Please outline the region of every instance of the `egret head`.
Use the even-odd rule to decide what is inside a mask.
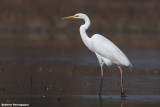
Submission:
[[[77,13],[79,14],[75,14],[75,15],[62,18],[63,19],[85,19],[83,18],[87,16],[86,15],[82,13]]]

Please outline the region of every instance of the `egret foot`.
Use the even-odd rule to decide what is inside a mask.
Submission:
[[[121,90],[121,97],[126,97],[126,94],[124,94],[128,91],[126,90]]]
[[[121,97],[126,97],[125,93],[123,92],[121,92]]]
[[[99,95],[100,96],[101,96],[100,92]]]

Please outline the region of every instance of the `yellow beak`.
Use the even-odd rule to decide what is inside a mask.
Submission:
[[[71,19],[76,17],[74,16],[70,16],[62,18],[63,19]]]

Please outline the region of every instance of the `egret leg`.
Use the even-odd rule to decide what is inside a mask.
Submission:
[[[121,67],[120,66],[116,66],[119,68],[121,75],[121,96],[123,96],[124,98],[125,94],[123,87],[123,72]]]
[[[101,63],[101,80],[100,87],[99,96],[101,96],[102,87],[103,81],[103,76],[104,78],[103,73],[103,65]]]

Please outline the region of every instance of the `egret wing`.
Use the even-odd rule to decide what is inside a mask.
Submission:
[[[96,35],[93,35],[91,39],[92,39],[92,47],[93,51],[97,53],[107,59],[111,60],[113,63],[118,64],[124,65],[126,66],[131,65],[131,64],[127,57],[126,56],[116,45],[106,38],[98,34],[94,34]]]

